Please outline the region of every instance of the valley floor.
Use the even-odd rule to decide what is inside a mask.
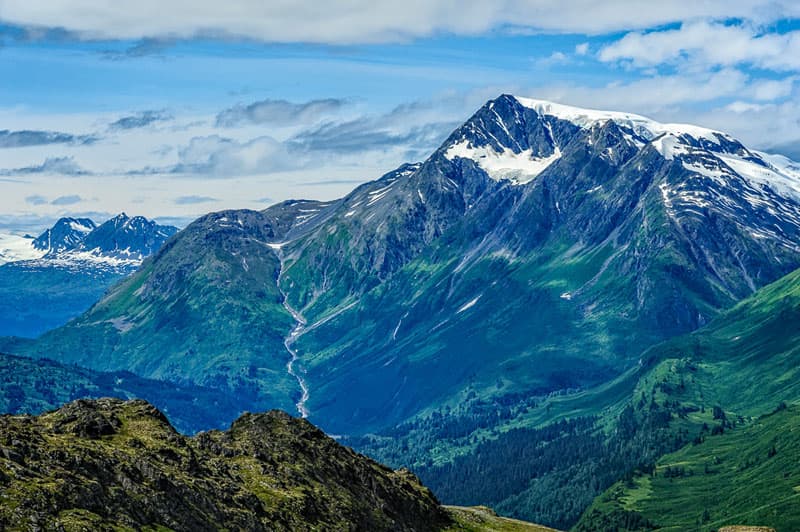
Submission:
[[[443,532],[558,532],[554,529],[514,519],[500,517],[492,510],[484,506],[472,507],[444,506],[448,513],[456,523]]]

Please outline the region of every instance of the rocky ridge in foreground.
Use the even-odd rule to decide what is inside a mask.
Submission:
[[[41,416],[3,416],[0,420],[0,529],[49,530],[169,529],[174,530],[387,530],[398,531],[469,530],[539,530],[524,523],[506,521],[486,514],[477,522],[470,511],[446,510],[409,471],[394,471],[346,448],[306,421],[279,411],[243,415],[226,431],[208,431],[189,438],[176,432],[161,412],[147,402],[103,399],[76,401]]]

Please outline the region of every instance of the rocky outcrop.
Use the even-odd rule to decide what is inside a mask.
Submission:
[[[413,531],[438,530],[450,525],[450,518],[429,490],[407,471],[393,471],[342,446],[309,423],[279,411],[242,415],[227,432],[211,431],[192,437],[182,436],[171,427],[162,413],[145,401],[80,400],[38,417],[10,416],[0,417],[0,529],[61,530],[161,527],[177,530],[316,530]]]

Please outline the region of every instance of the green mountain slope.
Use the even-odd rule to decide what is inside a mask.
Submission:
[[[797,355],[800,342],[800,269],[767,286],[694,333],[669,340],[645,352],[638,366],[608,384],[566,394],[529,397],[518,402],[477,401],[479,408],[442,409],[403,424],[393,430],[349,440],[350,444],[389,464],[407,463],[444,500],[460,504],[486,503],[506,514],[567,528],[573,525],[593,499],[616,481],[638,468],[649,469],[660,457],[705,436],[723,423],[740,425],[775,408],[782,401],[790,402],[799,400]]]
[[[721,371],[740,371],[729,364],[684,360],[693,344],[673,343],[674,352],[641,356],[649,347],[707,324],[719,313],[800,265],[800,202],[752,178],[773,171],[757,154],[725,134],[694,128],[683,131],[644,120],[593,120],[505,95],[488,102],[423,163],[404,166],[332,203],[286,201],[262,212],[230,211],[206,215],[183,231],[142,268],[81,317],[31,343],[15,345],[14,353],[51,357],[103,370],[127,369],[145,376],[202,384],[231,392],[245,409],[299,408],[325,429],[389,464],[410,466],[451,503],[496,505],[504,512],[557,526],[571,526],[594,497],[625,473],[691,441],[712,417],[712,400],[722,403],[726,390],[703,384]],[[497,175],[490,163],[502,154],[530,171],[522,181]],[[536,162],[553,161],[542,169]]]
[[[178,430],[187,433],[227,426],[228,420],[237,417],[243,409],[234,397],[215,389],[185,384],[181,385],[159,380],[146,379],[125,371],[102,373],[75,366],[64,365],[45,359],[31,359],[0,354],[0,412],[10,414],[35,414],[54,409],[74,399],[105,397],[134,398],[146,399],[163,411]]]
[[[177,433],[159,411],[144,401],[95,400],[77,401],[39,417],[3,416],[0,425],[0,527],[75,530],[337,530],[390,531],[479,530],[540,530],[544,529],[493,517],[487,512],[467,509],[445,510],[411,473],[391,470],[340,445],[307,422],[276,411],[241,416],[226,432],[212,431],[188,438]]]
[[[250,408],[291,408],[302,399],[301,410],[335,434],[360,434],[383,430],[444,407],[480,407],[479,401],[516,402],[523,398],[583,390],[607,383],[635,365],[643,350],[667,338],[693,330],[730,305],[800,264],[800,203],[769,188],[756,185],[724,164],[724,160],[743,157],[766,172],[766,164],[739,142],[723,134],[694,129],[669,133],[681,156],[663,148],[663,127],[646,121],[638,125],[612,120],[581,121],[505,94],[485,104],[423,163],[405,165],[333,202],[285,202],[261,212],[229,211],[205,216],[184,230],[135,274],[75,321],[14,352],[32,356],[48,356],[102,370],[125,369],[149,377],[183,380],[232,390]],[[558,157],[525,182],[497,177],[474,150],[504,153],[524,166],[541,157]],[[711,179],[701,168],[716,167],[725,179]],[[287,338],[297,358],[287,372]],[[284,300],[305,325],[299,329]]]
[[[660,459],[651,473],[633,475],[629,480],[615,484],[589,509],[576,530],[580,531],[625,530],[716,530],[725,525],[769,526],[780,532],[800,530],[800,469],[796,460],[800,453],[800,409],[795,405],[758,418],[748,425],[726,431],[722,434],[706,436],[701,443],[687,446]]]
[[[444,506],[454,523],[447,528],[445,532],[480,532],[485,531],[508,532],[556,532],[554,529],[517,520],[498,516],[493,510],[485,507],[468,507]]]
[[[297,382],[285,372],[287,354],[282,342],[294,323],[282,305],[282,296],[276,284],[281,262],[267,243],[285,228],[279,216],[270,217],[251,211],[220,212],[199,219],[166,245],[137,272],[116,286],[87,312],[64,327],[45,334],[35,342],[11,348],[17,353],[47,357],[104,371],[125,369],[146,377],[191,382],[227,390],[242,403],[242,408],[253,410],[276,407],[292,410]]]
[[[666,342],[646,353],[649,369],[642,372],[634,396],[667,407],[673,413],[672,430],[681,425],[694,433],[692,444],[659,460],[656,479],[641,473],[633,481],[616,485],[603,495],[581,521],[580,527],[589,530],[618,519],[634,519],[628,524],[649,522],[664,526],[687,527],[700,517],[700,524],[710,529],[720,524],[741,524],[745,516],[751,524],[775,525],[780,531],[797,529],[793,486],[799,484],[793,462],[796,458],[798,413],[796,405],[762,418],[778,405],[800,403],[797,360],[800,353],[800,270],[760,290],[695,333]],[[759,459],[759,453],[770,459],[779,441],[784,450],[784,458],[768,461]],[[687,503],[704,488],[707,493],[693,504]],[[788,496],[787,508],[771,508]],[[716,467],[723,454],[727,461],[725,467]],[[676,476],[662,476],[668,466]],[[627,511],[635,511],[643,517],[631,516]]]

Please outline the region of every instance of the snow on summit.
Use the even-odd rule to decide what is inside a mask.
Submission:
[[[536,111],[538,115],[551,116],[568,121],[583,128],[587,128],[601,122],[612,120],[620,125],[629,127],[638,135],[650,140],[665,134],[669,134],[677,136],[688,135],[696,139],[705,139],[719,145],[719,136],[729,140],[733,140],[730,136],[722,132],[711,129],[689,124],[673,123],[661,123],[649,118],[636,114],[623,112],[588,109],[542,100],[519,97],[514,97],[520,104]]]
[[[512,96],[521,106],[533,110],[542,120],[552,142],[549,153],[522,146],[511,135],[509,122],[520,119],[516,116],[503,118],[498,114],[494,105],[498,100],[489,103],[489,109],[495,116],[488,119],[501,129],[508,137],[493,134],[484,126],[478,137],[466,135],[449,145],[444,154],[447,159],[463,158],[472,160],[493,179],[499,181],[505,180],[515,185],[523,185],[531,182],[562,156],[562,150],[553,134],[554,122],[547,117],[568,122],[584,130],[593,128],[610,120],[619,125],[630,143],[640,149],[650,146],[669,161],[677,161],[690,172],[721,183],[732,178],[741,178],[757,189],[768,187],[780,195],[800,201],[800,165],[782,156],[770,155],[746,148],[741,142],[723,132],[691,124],[664,123],[633,113],[582,108],[543,100]],[[485,125],[485,117],[478,122],[478,128]],[[512,142],[500,142],[509,137]]]

